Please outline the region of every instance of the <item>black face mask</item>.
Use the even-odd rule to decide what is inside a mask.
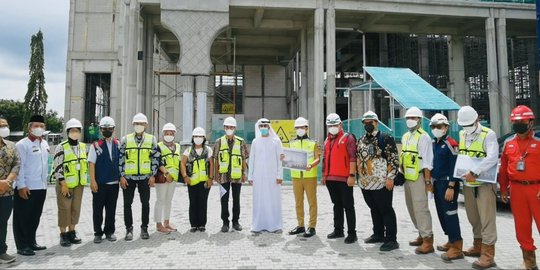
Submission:
[[[512,126],[513,131],[518,134],[522,134],[527,132],[529,129],[529,124],[527,123],[514,123]]]
[[[103,136],[106,138],[110,138],[112,136],[113,132],[114,131],[104,130],[106,131],[102,131]]]
[[[68,137],[68,141],[71,146],[75,146],[78,145],[78,140],[72,140],[72,139]]]
[[[375,129],[374,125],[372,124],[368,124],[364,125],[364,127],[367,133],[371,134]]]

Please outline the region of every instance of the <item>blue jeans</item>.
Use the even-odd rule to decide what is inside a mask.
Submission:
[[[435,180],[433,192],[438,216],[440,223],[444,232],[448,237],[448,242],[452,243],[458,240],[462,240],[458,215],[458,205],[457,200],[459,195],[460,189],[460,183],[458,182],[455,183],[453,200],[449,201],[445,201],[445,196],[447,188],[449,181],[445,180]]]

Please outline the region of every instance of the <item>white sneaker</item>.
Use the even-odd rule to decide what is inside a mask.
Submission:
[[[15,256],[11,256],[6,253],[0,255],[0,264],[8,264],[13,262],[17,259],[16,258]]]

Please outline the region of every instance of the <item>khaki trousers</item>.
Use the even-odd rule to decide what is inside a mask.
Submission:
[[[296,212],[297,216],[298,226],[304,227],[304,192],[306,193],[309,206],[309,212],[310,216],[309,221],[309,228],[316,228],[317,218],[317,178],[292,178],[293,186],[293,190],[295,198],[296,206]]]
[[[58,182],[56,185],[56,189],[58,212],[58,226],[62,228],[68,227],[70,225],[74,225],[78,224],[80,213],[84,186],[78,186],[74,188],[68,189],[70,194],[71,194],[71,198],[68,198],[61,194],[61,186]]]
[[[475,239],[482,239],[482,243],[488,245],[494,245],[497,239],[496,220],[496,184],[484,184],[476,188],[464,186],[463,190],[465,202],[466,213],[469,221],[473,229],[473,234]],[[475,194],[475,189],[477,189],[477,194]]]
[[[425,189],[424,177],[421,173],[417,181],[411,181],[407,180],[404,185],[406,204],[409,214],[413,223],[415,227],[419,232],[420,236],[424,238],[433,236],[432,227],[432,220],[428,205],[428,198]]]

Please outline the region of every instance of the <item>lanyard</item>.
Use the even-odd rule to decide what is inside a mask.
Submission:
[[[522,153],[522,152],[519,146],[519,143],[517,143],[517,147],[520,154],[520,160],[524,160],[525,158],[528,154],[528,149],[530,145],[531,141],[530,137],[528,137],[528,141],[527,145],[525,149],[525,153]]]

